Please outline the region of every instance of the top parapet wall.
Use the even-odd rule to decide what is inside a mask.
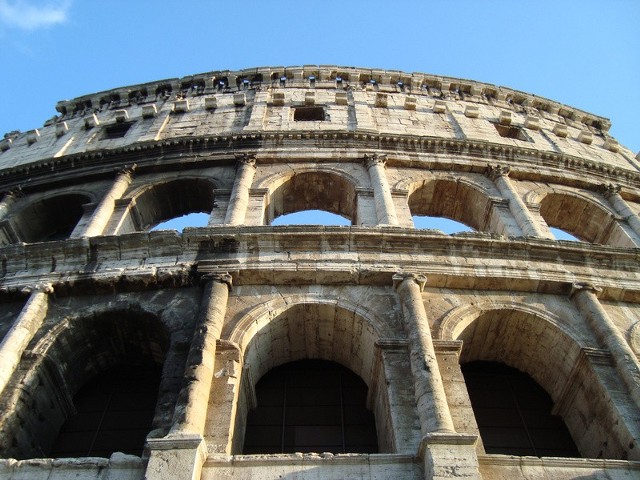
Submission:
[[[548,99],[508,88],[470,80],[419,73],[407,73],[399,71],[325,65],[319,66],[267,67],[250,68],[236,71],[222,70],[122,87],[58,102],[55,109],[64,115],[90,108],[97,108],[107,103],[120,102],[124,105],[138,98],[141,94],[152,95],[162,92],[182,92],[185,96],[195,87],[205,94],[221,90],[231,92],[241,90],[248,86],[265,85],[280,85],[282,81],[294,87],[308,87],[312,77],[316,88],[326,88],[335,87],[337,79],[341,79],[344,85],[359,86],[374,85],[381,91],[395,92],[399,90],[436,97],[444,97],[455,94],[470,102],[477,101],[480,97],[505,102],[516,107],[528,107],[563,117],[607,132],[611,126],[610,120]]]
[[[207,158],[228,159],[230,151],[253,149],[270,158],[285,158],[285,151],[299,155],[304,144],[313,149],[322,148],[325,162],[337,155],[359,157],[365,152],[380,150],[392,154],[391,163],[409,161],[408,152],[421,153],[420,162],[435,158],[473,163],[475,168],[483,169],[487,159],[538,171],[543,165],[550,168],[543,173],[554,176],[570,167],[589,177],[595,173],[604,180],[640,184],[640,159],[609,135],[610,120],[533,95],[484,83],[425,74],[331,66],[307,66],[299,67],[264,67],[234,71],[219,71],[128,86],[57,103],[59,115],[47,121],[43,127],[22,133],[13,132],[0,139],[0,183],[10,189],[25,182],[46,181],[52,171],[91,169],[95,171],[122,163],[155,164],[160,150],[165,165],[187,154],[195,162],[194,151],[207,151]]]

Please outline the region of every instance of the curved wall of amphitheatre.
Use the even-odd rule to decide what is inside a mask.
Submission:
[[[0,360],[0,478],[63,478],[80,472],[88,478],[276,478],[280,476],[360,478],[494,478],[630,476],[640,473],[640,263],[640,159],[609,135],[610,120],[543,98],[491,84],[425,74],[326,66],[221,71],[125,87],[57,103],[58,115],[36,130],[7,133],[0,146]],[[278,365],[309,358],[335,361],[357,374],[368,386],[367,406],[375,416],[378,453],[242,455],[247,417],[257,401],[256,383]],[[473,410],[460,365],[477,361],[499,362],[524,372],[547,392],[582,458],[491,453]],[[153,366],[161,371],[151,427],[139,455],[115,453],[105,458],[50,458],[77,409],[77,394],[93,379],[120,366]],[[270,226],[278,216],[316,208],[346,217],[352,226]],[[413,228],[413,216],[447,217],[471,227],[472,232],[447,235],[439,231]],[[160,222],[191,213],[207,213],[208,226],[177,231],[149,231]],[[551,226],[572,233],[581,242],[555,241]]]

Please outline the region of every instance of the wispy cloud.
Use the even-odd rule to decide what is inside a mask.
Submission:
[[[26,30],[34,30],[62,23],[66,21],[68,12],[71,2],[67,0],[48,1],[0,0],[0,22],[10,26]]]

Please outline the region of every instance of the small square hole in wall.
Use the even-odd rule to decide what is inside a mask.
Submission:
[[[301,106],[294,108],[294,121],[325,121],[325,112],[324,107],[320,106]]]
[[[508,138],[516,139],[524,141],[529,141],[528,137],[522,131],[519,127],[513,126],[494,124],[495,127],[501,137]]]
[[[133,122],[122,122],[109,125],[104,128],[103,133],[101,139],[113,139],[120,138],[124,137],[127,132],[130,128]]]

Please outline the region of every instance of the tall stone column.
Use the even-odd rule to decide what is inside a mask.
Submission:
[[[214,370],[216,351],[216,342],[219,338],[225,319],[228,297],[232,282],[231,274],[207,274],[201,278],[205,282],[198,320],[189,352],[185,373],[186,384],[181,391],[174,415],[174,424],[169,434],[165,438],[147,439],[151,452],[145,478],[149,480],[163,479],[180,480],[194,480],[199,479],[207,455],[205,442],[203,437]]]
[[[426,276],[411,274],[396,274],[393,279],[402,306],[404,327],[408,338],[411,369],[413,378],[416,400],[421,427],[422,438],[418,454],[424,462],[425,479],[436,480],[451,478],[451,466],[455,465],[455,478],[481,479],[475,446],[477,441],[477,435],[455,432],[436,355],[429,325],[421,294],[426,282]]]
[[[583,283],[575,283],[572,288],[571,297],[578,310],[587,321],[591,329],[595,333],[598,340],[611,354],[617,371],[630,393],[637,406],[640,407],[640,364],[635,354],[623,336],[599,302],[598,297],[602,290],[594,285]]]
[[[503,197],[508,201],[509,208],[522,232],[524,236],[534,236],[546,238],[549,236],[534,220],[520,196],[513,186],[508,176],[510,171],[509,167],[498,165],[488,165],[487,176],[492,179]]]
[[[408,338],[410,355],[411,369],[413,377],[417,407],[423,436],[433,432],[454,432],[453,422],[449,410],[434,348],[429,324],[423,302],[421,293],[426,282],[426,277],[422,275],[410,274],[397,274],[393,276],[394,285],[399,296],[402,307],[404,328]]]
[[[53,292],[51,284],[40,284],[33,287],[25,289],[30,295],[21,311],[10,330],[9,330],[0,344],[0,394],[3,391],[11,376],[15,370],[25,349],[42,324],[48,309],[49,294]]]
[[[7,191],[0,202],[0,220],[3,220],[9,213],[11,207],[15,201],[16,194],[12,191]]]
[[[225,219],[225,224],[234,225],[241,225],[245,222],[245,218],[249,201],[249,192],[256,170],[255,163],[256,165],[255,155],[250,155],[244,154],[237,157],[237,168],[236,175],[229,202]]]
[[[391,192],[387,179],[385,169],[385,156],[374,154],[365,156],[365,165],[369,173],[374,193],[374,199],[378,221],[379,224],[394,225],[398,226],[398,222]]]
[[[101,235],[108,223],[110,218],[114,211],[116,200],[120,199],[126,191],[132,180],[135,166],[130,167],[126,167],[119,172],[113,184],[109,190],[105,195],[96,208],[82,235],[84,237],[91,237]]]
[[[640,217],[636,214],[622,197],[620,194],[621,189],[620,185],[606,184],[601,186],[604,195],[611,203],[617,213],[625,219],[633,231],[640,237]]]

